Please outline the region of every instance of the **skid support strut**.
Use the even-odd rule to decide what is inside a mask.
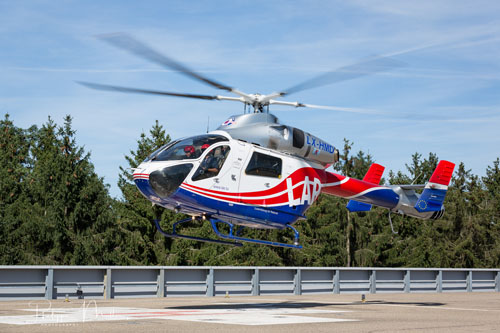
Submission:
[[[290,225],[287,224],[286,227],[291,229],[294,233],[294,244],[275,242],[270,241],[247,238],[239,236],[240,232],[238,231],[235,236],[233,232],[234,228],[234,225],[230,223],[221,220],[215,219],[210,219],[211,224],[214,231],[219,237],[232,240],[244,242],[255,243],[265,245],[280,247],[291,248],[302,249],[302,246],[298,244],[299,240],[299,232],[294,228]],[[223,223],[229,226],[229,234],[223,234],[218,230],[217,223]]]
[[[240,236],[243,229],[242,225],[237,228],[231,223],[216,219],[211,218],[210,221],[212,228],[217,236],[228,240],[223,240],[207,238],[178,234],[176,229],[180,225],[192,221],[192,217],[173,223],[172,229],[172,233],[168,233],[162,229],[158,220],[154,220],[156,227],[160,233],[166,237],[173,238],[177,238],[205,242],[227,245],[238,246],[242,246],[242,242],[254,243],[264,245],[288,248],[302,249],[302,245],[299,245],[299,232],[293,227],[287,224],[286,227],[292,230],[294,234],[294,244],[283,243],[264,240],[254,239],[243,237]],[[223,223],[229,226],[229,233],[225,234],[220,232],[217,226],[217,223]]]

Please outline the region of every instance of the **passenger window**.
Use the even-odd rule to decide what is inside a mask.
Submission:
[[[256,152],[254,152],[248,165],[245,171],[246,174],[249,175],[261,176],[266,177],[281,178],[282,166],[282,160],[279,158]]]
[[[219,146],[210,150],[204,158],[198,169],[197,169],[192,178],[193,181],[196,181],[209,178],[214,177],[218,175],[230,151],[230,147],[226,145],[222,146]]]

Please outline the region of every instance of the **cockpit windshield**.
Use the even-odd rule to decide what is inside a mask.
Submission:
[[[154,158],[160,152],[166,148],[171,146],[177,143],[180,140],[178,140],[166,144],[157,149],[150,154],[143,162],[147,162]]]
[[[226,137],[219,135],[200,135],[198,136],[191,137],[177,141],[172,144],[168,145],[163,149],[158,150],[156,153],[151,154],[150,161],[166,161],[173,160],[196,159],[202,154],[203,150],[215,143],[222,141],[229,141]]]

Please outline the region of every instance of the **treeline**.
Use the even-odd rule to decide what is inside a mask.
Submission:
[[[158,233],[152,221],[160,218],[165,229],[185,216],[154,206],[141,195],[133,183],[130,168],[136,167],[155,148],[169,142],[171,138],[157,121],[150,131],[141,135],[134,150],[130,151],[121,164],[118,186],[123,194],[120,200],[110,198],[108,185],[96,174],[88,153],[77,143],[69,115],[60,127],[50,118],[42,127],[18,128],[7,115],[0,122],[0,265],[29,265],[34,264],[75,265],[243,265],[439,267],[500,267],[500,162],[499,158],[486,168],[485,177],[475,176],[461,162],[457,165],[445,203],[446,209],[444,217],[439,220],[422,220],[392,215],[395,234],[390,228],[387,209],[375,208],[369,213],[348,213],[344,199],[321,195],[315,205],[307,211],[307,220],[296,223],[304,250],[296,250],[248,244],[240,248],[182,240],[167,239]],[[432,153],[425,157],[415,152],[407,166],[407,173],[389,172],[383,182],[392,184],[399,183],[424,182],[429,178],[438,161],[438,156]],[[335,167],[340,173],[361,179],[375,158],[361,151],[353,152],[351,142],[345,140],[341,160]],[[292,242],[292,235],[284,231],[251,230],[245,235],[283,242]],[[210,226],[206,223],[182,230],[184,233],[206,237],[213,237]]]

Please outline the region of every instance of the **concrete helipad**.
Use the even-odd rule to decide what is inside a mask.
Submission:
[[[366,294],[366,302],[361,302],[361,295],[272,296],[248,297],[184,298],[101,300],[41,301],[24,301],[0,302],[0,332],[66,332],[70,331],[95,332],[101,331],[114,332],[160,331],[216,332],[301,332],[305,331],[324,332],[440,331],[466,332],[475,331],[500,331],[500,293],[434,293],[430,294]]]

